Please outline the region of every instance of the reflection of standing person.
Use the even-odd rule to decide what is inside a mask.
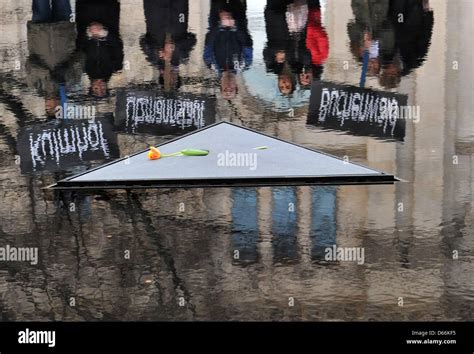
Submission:
[[[393,29],[394,37],[394,41],[393,50],[382,54],[381,59],[381,70],[379,78],[379,82],[383,87],[391,89],[399,86],[402,76],[407,75],[415,69],[422,65],[425,59],[429,48],[434,21],[433,16],[433,12],[428,8],[426,0],[390,0],[387,17]]]
[[[298,0],[294,1],[281,0],[273,1],[267,1],[265,11],[266,29],[268,41],[263,53],[265,63],[268,71],[276,74],[278,78],[278,87],[281,94],[288,95],[293,93],[296,87],[296,76],[306,71],[310,65],[311,60],[310,55],[305,45],[305,35],[308,13],[308,8],[307,1]]]
[[[55,110],[61,103],[61,97],[64,101],[66,86],[72,85],[80,80],[81,71],[75,45],[76,33],[74,23],[70,22],[71,8],[68,0],[61,0],[53,1],[51,5],[49,0],[33,0],[33,12],[32,21],[28,21],[27,28],[28,46],[29,56],[25,67],[27,74],[26,81],[28,85],[36,90],[39,94],[45,98],[45,107],[46,115],[51,117],[55,115]]]
[[[383,57],[394,57],[395,41],[393,28],[388,18],[389,0],[352,0],[351,5],[355,18],[347,26],[350,42],[351,51],[357,60],[365,63],[367,75],[374,76],[379,74]]]
[[[219,73],[221,80],[221,91],[224,97],[228,99],[234,98],[238,91],[235,75],[246,69],[251,65],[253,57],[252,40],[247,28],[246,11],[246,3],[239,0],[213,0],[211,4],[211,10],[209,18],[209,31],[206,36],[205,42],[204,57],[205,63]]]
[[[140,43],[141,47],[150,63],[158,67],[160,71],[160,82],[164,87],[166,91],[180,87],[179,74],[179,65],[187,61],[190,53],[196,42],[195,34],[188,32],[188,26],[189,0],[144,0],[144,11],[146,22],[146,34],[141,38]]]
[[[107,84],[113,73],[122,69],[123,55],[123,43],[120,37],[119,31],[120,3],[116,0],[77,0],[76,7],[76,16],[78,35],[78,41],[79,47],[85,55],[85,70],[91,81],[90,94],[96,97],[104,97],[108,95]]]
[[[348,24],[348,32],[351,44],[351,51],[358,60],[363,62],[363,75],[365,69],[369,75],[378,75],[381,86],[388,88],[394,88],[398,86],[402,76],[408,75],[412,71],[423,64],[429,47],[433,25],[433,12],[427,7],[428,1],[424,0],[352,0],[352,9],[356,19]]]
[[[283,0],[268,1],[265,11],[266,26],[268,42],[264,52],[264,59],[268,71],[277,74],[279,91],[284,95],[289,95],[295,91],[297,81],[301,89],[310,86],[313,76],[320,76],[322,71],[322,65],[328,54],[328,41],[326,33],[321,23],[319,0],[297,0],[293,1]]]
[[[434,21],[433,13],[428,6],[428,1],[424,0],[390,0],[389,17],[395,29],[396,43],[403,65],[401,69],[401,75],[403,76],[408,74],[415,69],[421,66],[425,60],[430,44]]]

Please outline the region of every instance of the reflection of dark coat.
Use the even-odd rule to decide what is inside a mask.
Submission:
[[[239,0],[221,1],[214,0],[211,4],[211,10],[209,20],[210,28],[205,40],[204,61],[209,66],[214,65],[218,71],[239,71],[246,68],[251,65],[253,59],[252,40],[247,28],[246,11],[245,3]],[[232,28],[220,26],[219,13],[222,9],[231,13],[236,25]]]
[[[28,44],[29,56],[26,65],[27,78],[26,79],[28,86],[34,88],[42,95],[50,97],[58,95],[58,88],[59,84],[68,84],[72,85],[76,83],[80,80],[81,71],[79,59],[79,55],[77,55],[75,42],[76,36],[75,25],[69,21],[65,22],[43,23],[38,23],[28,22],[27,27]]]
[[[286,60],[294,73],[301,73],[303,68],[311,65],[311,55],[305,44],[306,34],[306,29],[295,36],[289,33],[286,16],[287,7],[293,1],[283,0],[269,0],[264,13],[266,26],[267,40],[267,44],[263,52],[264,60],[266,64],[267,70],[278,74],[282,71],[284,64],[275,62],[275,54],[280,51],[284,51]]]
[[[172,64],[176,66],[186,61],[189,57],[190,53],[196,42],[196,36],[192,33],[188,32],[189,0],[144,0],[143,4],[146,23],[146,35],[141,38],[140,44],[149,61],[153,64],[158,65],[158,61],[156,51],[164,47],[166,37],[167,33],[176,47],[172,60]]]
[[[352,0],[351,3],[352,10],[355,17],[355,21],[373,32],[377,33],[378,31],[383,25],[387,21],[387,17],[389,6],[389,0]],[[375,34],[374,37],[378,37]]]
[[[421,66],[425,59],[430,45],[434,21],[433,12],[424,10],[422,4],[422,0],[390,0],[389,17],[395,29],[396,39],[396,45],[399,51],[403,65],[402,75],[406,75],[415,69]],[[403,14],[403,22],[399,22],[399,15]]]
[[[120,37],[119,32],[120,5],[117,0],[78,0],[76,4],[76,17],[78,33],[78,44],[80,48],[85,54],[86,59],[85,66],[85,70],[91,79],[103,79],[108,80],[114,72],[121,70],[123,59],[123,43]],[[88,39],[86,34],[87,28],[93,22],[102,23],[109,31],[108,35],[104,40]]]
[[[219,16],[219,12],[223,10],[232,13],[233,18],[235,19],[238,27],[241,30],[248,33],[248,23],[246,15],[246,0],[211,0],[211,7],[209,17],[209,26],[210,28],[218,26]]]
[[[364,31],[370,31],[374,40],[379,40],[379,51],[382,64],[391,63],[398,53],[403,64],[401,75],[407,75],[414,69],[422,65],[429,48],[433,24],[433,13],[424,11],[421,0],[352,0],[352,9],[356,19],[348,24],[348,32],[350,40],[352,46],[363,46]]]
[[[396,50],[395,45],[395,32],[392,24],[388,17],[389,5],[389,0],[352,0],[351,5],[355,19],[347,25],[348,34],[350,39],[351,46],[361,49],[364,45],[364,31],[370,32],[373,40],[379,41],[379,53],[382,58],[393,58]]]

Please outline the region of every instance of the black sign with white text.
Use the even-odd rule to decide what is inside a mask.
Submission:
[[[404,140],[406,119],[419,119],[419,111],[407,106],[407,96],[388,92],[384,92],[315,80],[312,85],[309,111],[307,123],[325,128],[347,131],[355,135],[370,136],[399,140]]]
[[[20,166],[22,173],[46,171],[57,171],[82,164],[88,161],[105,161],[119,157],[119,150],[113,124],[106,119],[76,120],[71,119],[49,122],[44,124],[26,127],[19,132],[18,139],[18,149],[20,157]]]
[[[158,136],[163,135],[181,134],[199,129],[215,122],[215,99],[203,96],[186,93],[187,94],[172,94],[149,91],[120,91],[117,96],[115,124],[120,130],[133,134],[138,133],[144,133]]]

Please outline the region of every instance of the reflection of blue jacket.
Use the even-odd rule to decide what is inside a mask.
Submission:
[[[207,66],[214,66],[214,69],[220,72],[225,71],[239,72],[247,68],[252,64],[253,56],[252,41],[249,35],[236,27],[225,27],[220,26],[212,28],[206,36],[204,52],[204,60]]]

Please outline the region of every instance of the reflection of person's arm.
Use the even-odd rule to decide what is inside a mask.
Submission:
[[[245,64],[246,67],[248,67],[252,64],[253,60],[253,48],[251,47],[244,47],[243,50],[243,57]]]
[[[306,45],[311,54],[312,59],[312,63],[316,65],[320,65],[325,62],[328,56],[329,52],[329,40],[326,32],[321,23],[321,15],[319,9],[311,9],[309,12],[309,17],[306,35]]]
[[[205,64],[208,66],[211,66],[214,62],[214,58],[212,46],[206,45],[204,49],[204,56],[203,54]]]
[[[215,33],[216,32],[212,31],[207,34],[205,41],[205,45],[204,50],[203,57],[205,64],[209,67],[214,64],[215,64],[214,49],[214,41]]]

